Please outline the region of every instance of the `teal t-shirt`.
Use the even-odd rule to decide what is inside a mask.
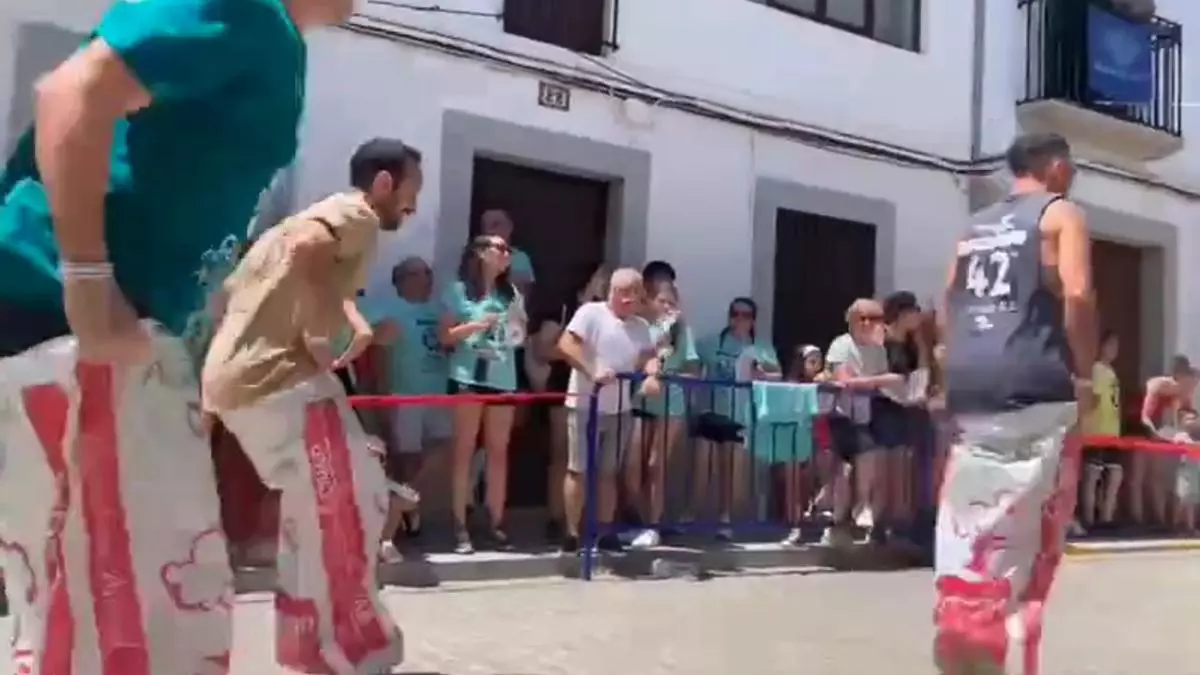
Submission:
[[[773,346],[760,340],[752,342],[743,340],[730,333],[720,332],[700,340],[697,349],[707,379],[728,382],[736,379],[736,366],[739,358],[746,349],[752,347],[760,366],[769,369],[779,369],[779,359]],[[734,388],[725,384],[701,387],[696,394],[698,408],[731,417],[740,423],[746,424],[749,417],[749,393],[745,390],[738,390],[738,397],[731,396]]]
[[[531,283],[536,281],[532,262],[528,254],[519,248],[513,247],[511,252],[510,263],[510,276],[515,279],[525,279]]]
[[[415,303],[394,295],[366,303],[362,310],[365,317],[374,325],[387,320],[394,321],[399,329],[399,339],[387,348],[389,373],[390,393],[400,395],[423,395],[444,393],[448,376],[448,358],[439,341],[438,328],[440,313],[438,304],[434,302]]]
[[[678,340],[669,356],[665,361],[663,370],[665,374],[676,375],[685,372],[688,365],[700,361],[693,332],[686,323],[680,326]],[[659,416],[664,415],[673,417],[684,416],[687,412],[687,393],[684,386],[677,384],[667,384],[663,395],[646,398],[643,403],[647,411]],[[669,327],[660,321],[651,324],[651,337],[655,345],[660,344],[667,336]]]
[[[517,365],[513,346],[508,336],[506,319],[502,318],[491,330],[472,335],[455,346],[450,355],[450,379],[461,384],[482,386],[502,391],[515,391],[517,382],[516,373]],[[500,314],[505,316],[520,303],[519,295],[507,302],[494,292],[477,300],[468,298],[464,282],[457,281],[445,291],[444,310],[452,316],[457,324],[481,320],[487,314]]]
[[[259,197],[277,171],[292,161],[297,147],[297,127],[303,109],[306,55],[304,42],[280,0],[117,0],[92,35],[108,43],[151,96],[152,105],[121,120],[115,128],[104,214],[108,249],[121,288],[141,314],[158,320],[174,332],[184,333],[190,316],[203,306],[205,268],[214,263],[212,253],[242,239]],[[0,300],[41,311],[62,312],[58,246],[52,234],[52,218],[34,155],[34,137],[32,129],[19,141],[0,178]]]

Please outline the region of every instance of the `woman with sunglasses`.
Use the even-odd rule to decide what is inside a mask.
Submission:
[[[628,455],[625,459],[626,498],[636,510],[639,520],[648,526],[634,537],[632,544],[635,548],[648,548],[660,545],[665,498],[665,476],[672,452],[682,436],[688,408],[685,388],[678,384],[668,384],[665,391],[655,396],[641,397]],[[671,280],[661,277],[649,285],[646,311],[642,316],[650,324],[651,333],[664,373],[675,376],[692,373],[699,359],[692,331],[681,315],[677,288]]]
[[[572,369],[557,348],[557,344],[566,326],[579,307],[590,302],[601,302],[607,298],[611,270],[601,263],[590,274],[578,291],[554,314],[541,319],[536,328],[532,328],[526,363],[532,388],[538,391],[566,394]],[[550,454],[547,476],[547,488],[549,517],[545,529],[545,539],[555,544],[560,543],[566,531],[564,520],[563,486],[567,468],[567,417],[569,413],[563,403],[557,402],[549,406]]]
[[[684,518],[685,522],[694,518],[698,499],[707,501],[714,458],[721,459],[720,466],[725,469],[719,481],[719,520],[721,524],[716,536],[722,541],[728,541],[733,537],[729,525],[732,513],[743,506],[747,496],[750,462],[744,447],[746,420],[741,408],[747,399],[734,395],[734,380],[757,379],[781,379],[781,366],[774,347],[765,341],[760,341],[756,334],[757,305],[752,298],[738,297],[729,304],[727,326],[716,334],[700,341],[697,348],[705,378],[717,382],[696,392],[697,406],[707,410],[695,420],[694,434],[699,440],[694,458],[692,504]],[[739,365],[749,365],[747,372],[739,372]]]
[[[525,315],[522,298],[509,279],[511,248],[501,237],[484,235],[473,239],[464,249],[458,271],[458,280],[445,292],[445,311],[438,328],[441,342],[451,349],[448,391],[452,394],[492,395],[510,393],[517,389],[517,365],[515,352],[525,339]],[[490,518],[489,541],[496,548],[508,548],[509,540],[504,528],[508,477],[508,450],[514,415],[513,405],[505,403],[467,401],[453,406],[451,473],[452,505],[457,553],[470,553],[475,550],[467,525],[467,509],[471,496],[471,465],[481,430],[486,460],[485,470],[487,511]]]

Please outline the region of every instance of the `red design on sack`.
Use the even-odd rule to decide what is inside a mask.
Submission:
[[[278,589],[275,598],[275,604],[277,628],[276,642],[277,660],[283,666],[312,675],[335,675],[335,671],[328,665],[321,652],[319,609],[313,600],[295,598]]]
[[[46,619],[46,633],[42,647],[40,669],[44,675],[70,675],[73,669],[72,654],[74,643],[74,621],[71,610],[62,537],[71,495],[64,443],[70,404],[64,390],[55,383],[26,388],[22,393],[23,403],[29,420],[43,450],[47,464],[54,478],[55,495],[45,553],[45,572],[50,601]],[[29,573],[29,587],[27,597],[32,604],[36,596],[36,579],[25,551],[21,550],[20,554]]]
[[[160,568],[160,576],[170,598],[178,609],[190,612],[208,612],[217,609],[232,609],[233,588],[231,578],[225,572],[227,563],[224,557],[226,549],[223,533],[219,527],[212,527],[201,532],[192,540],[187,557],[182,560],[169,561]]]
[[[934,618],[936,630],[935,652],[939,660],[945,663],[960,663],[973,660],[985,660],[999,666],[1005,662],[1008,646],[1006,622],[1009,603],[1012,598],[1011,580],[1004,578],[994,578],[992,570],[994,558],[1006,549],[1008,539],[996,532],[996,527],[1016,512],[1018,504],[1011,490],[999,490],[990,499],[970,501],[965,514],[951,516],[951,526],[955,536],[970,541],[970,557],[963,569],[978,578],[973,579],[951,574],[938,577],[936,584],[937,599]],[[1010,502],[998,518],[994,514],[1006,501]]]
[[[337,404],[333,399],[309,403],[306,411],[305,444],[307,450],[321,544],[321,559],[327,576],[334,639],[348,661],[356,667],[369,657],[390,647],[390,637],[371,597],[375,590],[366,588],[376,561],[368,558],[367,536],[359,510],[349,444]]]
[[[132,557],[132,540],[128,525],[121,481],[121,455],[113,369],[106,365],[80,363],[75,370],[80,390],[75,453],[80,464],[82,512],[88,543],[89,578],[102,662],[99,675],[151,675],[148,642]]]

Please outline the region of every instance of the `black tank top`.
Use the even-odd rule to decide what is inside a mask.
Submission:
[[[1040,221],[1047,207],[1062,197],[1045,193],[1015,195],[976,214],[958,244],[955,282],[949,293],[945,369],[947,408],[953,412],[996,412],[1023,408],[1036,403],[1074,401],[1069,349],[1065,337],[1061,298],[1046,286],[1041,251]]]

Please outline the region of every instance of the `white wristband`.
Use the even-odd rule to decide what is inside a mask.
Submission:
[[[109,262],[89,262],[85,263],[64,261],[60,265],[59,269],[64,280],[103,280],[112,279],[114,274],[113,264]]]

